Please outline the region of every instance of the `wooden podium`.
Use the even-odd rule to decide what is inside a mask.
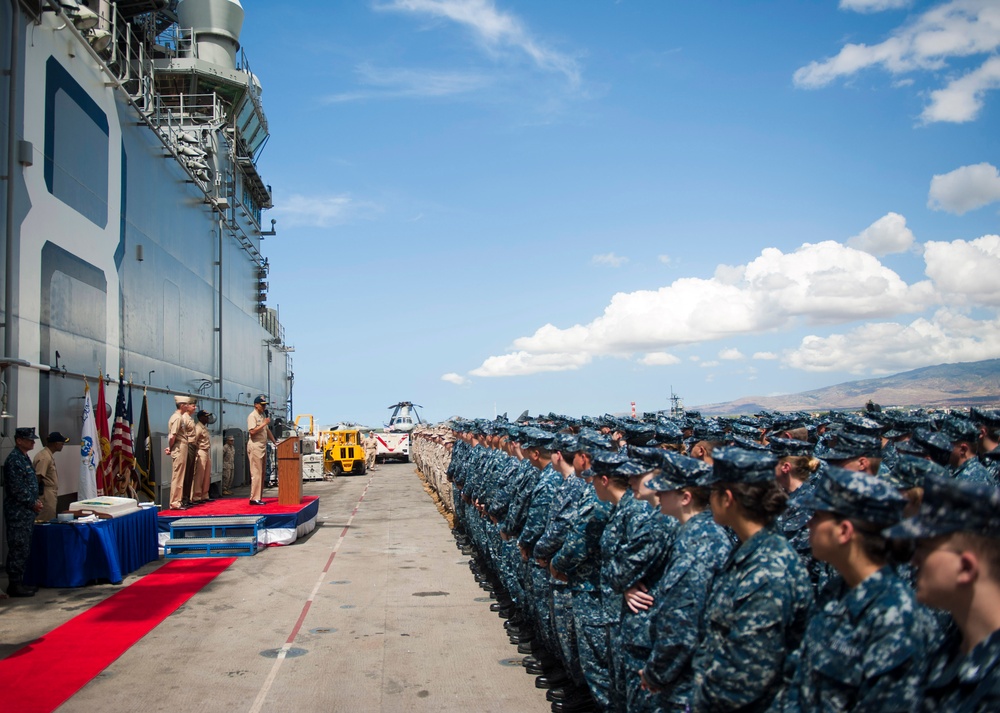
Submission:
[[[298,436],[291,436],[277,443],[278,497],[278,504],[283,505],[299,505],[302,497],[302,473],[300,440]]]

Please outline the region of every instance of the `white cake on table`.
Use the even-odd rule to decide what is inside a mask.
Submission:
[[[101,496],[71,503],[68,509],[75,512],[88,511],[96,514],[114,517],[126,515],[139,510],[137,499],[109,496]]]

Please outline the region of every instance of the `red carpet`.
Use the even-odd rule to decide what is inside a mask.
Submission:
[[[0,661],[0,686],[5,710],[31,713],[52,711],[67,700],[231,564],[236,558],[173,560],[92,608]]]
[[[168,509],[161,510],[160,517],[193,517],[216,516],[253,515],[270,515],[294,513],[305,507],[313,501],[317,500],[318,496],[303,496],[299,505],[279,505],[277,497],[263,497],[264,506],[252,506],[246,497],[228,497],[217,499],[191,507],[185,511]]]

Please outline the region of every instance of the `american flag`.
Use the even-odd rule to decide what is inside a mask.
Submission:
[[[125,399],[125,388],[122,371],[120,375],[113,430],[111,437],[110,471],[115,495],[135,497],[135,486],[133,481],[135,464],[131,430]]]

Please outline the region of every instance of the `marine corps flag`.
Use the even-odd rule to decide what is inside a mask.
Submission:
[[[132,444],[131,426],[127,417],[123,376],[123,369],[120,374],[113,429],[110,446],[110,480],[106,482],[106,488],[111,494],[120,496],[135,497],[135,489],[132,483],[133,468],[135,463]]]
[[[113,483],[112,479],[113,473],[111,467],[111,446],[103,374],[99,370],[99,383],[98,402],[95,413],[97,431],[99,439],[99,454],[100,460],[97,473],[97,495],[101,496],[112,494]]]
[[[100,451],[95,418],[90,394],[89,383],[85,382],[85,391],[83,413],[83,422],[81,452],[81,464],[78,488],[78,496],[80,500],[87,500],[97,497],[97,475],[100,464]]]
[[[136,433],[135,444],[135,455],[136,467],[139,477],[139,489],[152,501],[156,502],[156,483],[154,455],[150,438],[150,433],[147,396],[144,388],[143,400],[140,417]]]

